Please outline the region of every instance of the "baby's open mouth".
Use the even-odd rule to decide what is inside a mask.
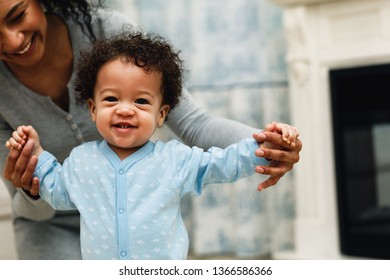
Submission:
[[[115,124],[117,125],[113,125],[116,127],[125,129],[126,128],[134,128],[135,126],[128,124]]]

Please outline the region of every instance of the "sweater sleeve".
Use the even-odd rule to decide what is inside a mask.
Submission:
[[[245,138],[252,137],[252,134],[260,130],[236,121],[224,118],[212,116],[202,108],[190,94],[187,90],[183,90],[183,96],[179,104],[170,112],[167,124],[171,130],[189,146],[197,146],[206,150],[213,146],[217,147],[224,148]]]

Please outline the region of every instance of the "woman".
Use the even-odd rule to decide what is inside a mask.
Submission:
[[[55,155],[60,162],[66,157],[74,146],[86,141],[101,139],[89,117],[87,109],[74,105],[74,82],[73,67],[80,50],[90,46],[94,40],[114,35],[125,25],[134,24],[129,18],[118,13],[101,9],[92,10],[87,1],[5,0],[0,2],[0,58],[3,62],[0,66],[0,81],[2,85],[0,92],[0,141],[5,142],[16,127],[21,124],[26,123],[33,125],[42,136],[42,145]],[[15,236],[18,255],[19,259],[80,259],[79,228],[79,214],[75,212],[56,212],[38,197],[31,197],[28,191],[36,182],[32,180],[36,162],[30,160],[31,142],[20,152],[14,150],[9,153],[2,144],[0,154],[7,186],[12,197]],[[211,146],[224,147],[252,134],[255,129],[229,120],[211,117],[198,106],[188,93],[184,92],[184,98],[175,110],[171,112],[167,125],[187,144],[207,148]],[[280,135],[266,132],[259,135],[257,141],[267,140],[267,144],[279,149],[258,149],[257,155],[269,158],[278,163],[270,167],[262,166],[257,167],[257,172],[270,175],[269,179],[259,185],[259,189],[274,185],[298,161],[301,144],[299,140],[295,148],[282,144]]]

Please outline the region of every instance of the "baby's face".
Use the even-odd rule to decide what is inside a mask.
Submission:
[[[160,73],[156,72],[147,73],[141,68],[135,65],[131,62],[123,62],[119,58],[104,64],[99,71],[97,77],[94,92],[94,99],[88,102],[92,118],[96,125],[99,132],[117,154],[122,159],[136,151],[148,141],[157,127],[161,127],[169,110],[169,105],[162,105],[162,95],[161,88],[162,78]]]

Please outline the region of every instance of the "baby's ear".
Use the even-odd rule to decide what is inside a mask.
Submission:
[[[96,107],[92,98],[89,98],[87,101],[88,106],[90,111],[91,118],[93,121],[94,123],[96,120]]]
[[[158,121],[158,127],[162,127],[162,126],[164,123],[170,109],[170,106],[166,104],[164,105],[162,105],[160,109],[160,113]]]

